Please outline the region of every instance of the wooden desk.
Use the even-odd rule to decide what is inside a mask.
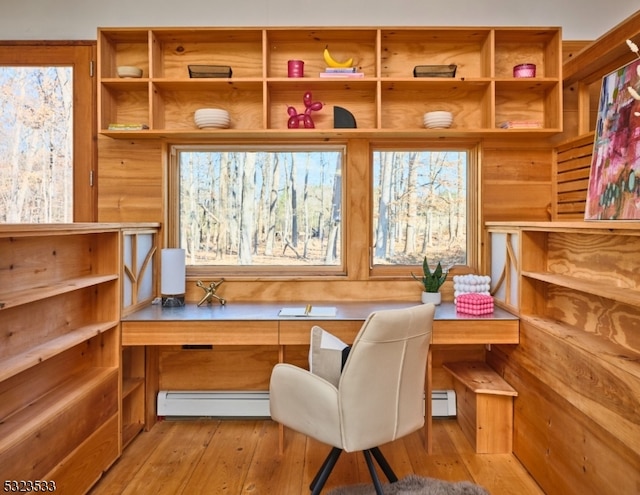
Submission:
[[[122,323],[122,346],[151,346],[196,344],[231,345],[280,345],[279,361],[284,362],[284,348],[288,345],[308,345],[311,325],[320,325],[346,342],[351,343],[366,317],[375,310],[411,307],[419,302],[318,302],[317,305],[336,306],[337,316],[329,318],[303,318],[279,317],[278,312],[284,306],[305,306],[305,303],[289,302],[283,303],[229,303],[225,306],[215,305],[198,307],[192,303],[180,308],[163,308],[158,305],[146,307],[123,318]],[[461,345],[466,344],[517,344],[519,340],[519,318],[497,307],[493,314],[478,316],[457,314],[453,303],[443,303],[436,307],[431,344]],[[425,439],[427,450],[431,453],[431,352],[430,348],[425,383],[426,400]]]

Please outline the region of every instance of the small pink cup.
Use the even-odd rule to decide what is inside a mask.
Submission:
[[[525,63],[514,66],[513,71],[513,76],[516,78],[531,78],[536,76],[536,65],[531,63]]]
[[[288,78],[299,78],[304,77],[304,60],[288,60]]]

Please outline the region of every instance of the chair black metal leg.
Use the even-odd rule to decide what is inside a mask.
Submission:
[[[319,495],[327,480],[339,457],[343,450],[336,447],[333,447],[331,451],[324,461],[311,483],[310,488],[312,495]]]
[[[363,452],[376,492],[377,495],[384,495],[380,481],[376,471],[375,466],[372,459],[370,450],[364,450]]]
[[[393,483],[398,481],[397,477],[388,463],[386,459],[378,447],[373,447],[375,448],[370,449],[373,456],[376,460],[379,465],[390,483]]]

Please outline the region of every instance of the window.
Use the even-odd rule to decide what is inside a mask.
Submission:
[[[72,89],[73,71],[71,67],[1,67],[0,72],[0,98],[2,102],[2,112],[0,116],[0,173],[0,196],[2,200],[2,221],[6,223],[34,223],[73,222],[73,167],[72,126],[73,106]]]
[[[194,146],[174,146],[172,154],[171,193],[176,199],[169,202],[175,209],[175,222],[168,227],[176,237],[171,243],[187,250],[187,266],[198,268],[198,273],[207,273],[206,267],[215,267],[216,274],[250,268],[251,273],[281,274],[284,268],[290,274],[296,271],[317,274],[343,272],[342,221],[342,177],[344,150],[341,146],[314,148],[310,147],[253,149]]]
[[[470,222],[468,188],[469,153],[467,149],[445,149],[427,150],[415,149],[395,150],[373,150],[372,197],[372,258],[374,267],[406,265],[420,265],[425,255],[434,266],[439,260],[445,268],[455,265],[464,265],[468,263],[469,231]]]
[[[94,159],[94,91],[90,68],[96,46],[84,44],[59,46],[43,43],[34,46],[26,43],[14,42],[10,44],[0,44],[0,223],[61,223],[96,220],[95,203],[91,182]]]

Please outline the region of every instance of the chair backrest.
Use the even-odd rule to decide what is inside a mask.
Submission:
[[[423,401],[427,359],[431,336],[435,306],[431,303],[403,309],[383,310],[372,313],[365,322],[356,337],[341,376],[338,389],[340,403],[343,444],[346,451],[365,450],[391,441],[413,432],[422,427],[424,423]]]

